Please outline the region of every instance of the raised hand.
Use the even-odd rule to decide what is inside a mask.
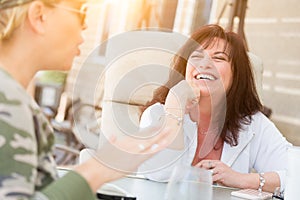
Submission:
[[[192,82],[188,82],[185,80],[183,80],[171,88],[166,99],[165,106],[166,109],[180,109],[185,111],[186,112],[193,107],[199,102],[200,96],[200,91]]]
[[[132,135],[114,136],[104,137],[101,139],[105,140],[106,138],[106,142],[97,149],[97,151],[91,151],[91,156],[100,162],[109,167],[125,173],[131,173],[135,172],[138,166],[143,162],[148,159],[156,153],[164,148],[171,143],[173,135],[172,137],[171,129],[166,126],[164,127],[160,126],[150,127],[139,130],[138,132]]]

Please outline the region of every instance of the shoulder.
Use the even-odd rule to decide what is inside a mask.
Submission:
[[[0,70],[0,78],[1,82],[0,87],[0,119],[11,125],[13,127],[20,129],[22,129],[27,132],[32,132],[33,128],[30,125],[32,121],[32,110],[30,105],[32,104],[32,100],[23,87],[16,81],[6,73]]]
[[[2,133],[2,137],[5,137],[7,142],[8,141],[16,139],[12,136],[17,134],[23,138],[29,138],[34,139],[35,136],[33,134],[34,130],[32,118],[32,109],[30,109],[30,97],[22,86],[9,75],[4,71],[0,70],[0,78],[1,82],[0,87],[0,122],[1,122],[0,126],[1,130],[7,130]]]
[[[251,118],[250,127],[255,130],[260,130],[269,129],[273,129],[277,130],[277,129],[274,123],[261,112],[258,112],[251,116]]]
[[[1,103],[12,105],[16,105],[16,104],[20,105],[23,103],[29,104],[30,100],[30,96],[29,96],[24,88],[15,80],[8,74],[0,69],[0,81],[1,79],[0,90],[1,95],[0,99]]]
[[[266,117],[263,113],[259,111],[260,112],[257,112],[251,116],[251,124],[256,124],[263,123],[263,125],[273,124],[270,119]]]
[[[261,142],[269,143],[270,141],[287,144],[288,143],[286,139],[280,131],[273,122],[262,113],[260,112],[255,113],[257,114],[252,115],[252,119],[250,124],[248,133],[249,132],[253,133],[255,135],[255,139],[253,140],[257,140]]]
[[[256,113],[250,116],[251,117],[251,121],[247,124],[243,124],[241,129],[239,133],[239,140],[241,140],[241,138],[252,138],[252,143],[256,141],[260,143],[261,140],[266,140],[278,137],[283,137],[279,130],[277,128],[271,120],[266,117],[263,113],[259,112]]]

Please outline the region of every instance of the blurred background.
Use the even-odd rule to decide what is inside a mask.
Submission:
[[[226,28],[238,33],[244,38],[249,50],[260,58],[263,63],[262,101],[272,112],[271,119],[289,141],[296,145],[300,145],[300,55],[300,14],[299,9],[300,1],[296,0],[267,0],[263,1],[251,0],[99,0],[90,4],[87,17],[88,30],[84,31],[85,43],[81,46],[82,52],[81,56],[76,58],[70,72],[60,72],[54,73],[42,72],[37,75],[35,97],[41,104],[45,103],[51,105],[53,110],[57,109],[63,91],[72,91],[78,72],[84,61],[95,48],[115,35],[125,32],[140,29],[152,29],[169,32],[177,32],[187,36],[200,26],[210,23],[217,23]],[[106,47],[102,45],[94,60],[90,60],[86,68],[85,79],[79,83],[82,93],[88,93],[91,84],[88,80],[97,70],[105,65]],[[83,99],[84,102],[92,103],[90,99]],[[43,93],[41,87],[49,90]]]

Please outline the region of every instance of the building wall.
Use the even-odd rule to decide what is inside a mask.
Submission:
[[[271,119],[287,138],[296,145],[300,145],[300,59],[299,55],[300,45],[300,13],[297,9],[300,5],[300,1],[296,0],[287,0],[283,1],[275,0],[262,1],[252,0],[248,0],[248,7],[246,15],[245,30],[246,38],[248,42],[249,50],[260,57],[263,61],[264,65],[263,82],[263,100],[264,104],[272,109],[273,113]],[[106,8],[103,4],[107,1],[99,1],[99,5],[93,5],[88,17],[88,21],[89,29],[84,32],[86,41],[82,46],[82,56],[75,60],[73,69],[70,74],[69,88],[72,87],[79,69],[86,58],[89,54],[99,43],[103,38],[103,28],[106,26],[104,21]],[[179,0],[174,31],[188,35],[189,28],[182,25],[190,24],[192,20],[191,16],[186,14],[191,12],[189,5],[195,3],[195,0]],[[225,0],[214,0],[211,18],[211,22],[215,22],[221,11],[224,4]],[[129,15],[126,24],[119,22],[121,24],[109,31],[116,33],[121,31],[120,28],[125,31],[130,30],[133,26],[130,22],[134,16]],[[100,70],[101,66],[96,62],[85,66],[88,78],[93,75],[95,71]],[[82,87],[81,91],[85,91],[88,93],[90,87],[89,82],[84,80],[78,84]],[[227,5],[225,11],[220,21],[225,27],[230,7]],[[134,5],[137,7],[136,0],[131,0],[131,5],[128,9]],[[87,94],[82,96],[88,97]],[[92,101],[89,97],[87,100]]]
[[[248,0],[248,7],[246,15],[245,30],[246,37],[248,42],[249,50],[260,57],[263,61],[264,65],[263,82],[263,100],[264,104],[272,109],[273,113],[271,119],[287,138],[291,142],[296,145],[300,145],[300,59],[299,55],[300,49],[300,13],[298,9],[300,5],[300,1],[296,0],[287,0],[283,1],[273,0],[264,1]],[[219,0],[214,2],[216,3],[212,22],[215,22],[224,4],[224,0]],[[229,7],[227,7],[221,20],[223,25],[227,22],[226,18],[228,15]]]

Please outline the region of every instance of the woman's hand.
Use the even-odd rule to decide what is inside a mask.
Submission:
[[[168,109],[180,109],[188,113],[191,108],[198,104],[200,97],[200,91],[192,82],[188,82],[185,80],[183,80],[171,88],[167,96],[165,104],[165,108]]]
[[[166,98],[164,109],[165,109],[164,120],[164,124],[171,128],[174,136],[172,144],[167,147],[178,150],[182,150],[184,147],[184,138],[182,129],[182,125],[184,114],[189,112],[189,110],[192,106],[192,104],[197,104],[199,100],[200,93],[194,90],[187,81],[183,80],[171,88]]]
[[[249,174],[243,174],[235,171],[231,169],[231,168],[221,161],[217,160],[203,160],[196,164],[196,168],[197,167],[203,168],[208,170],[212,170],[213,176],[213,182],[217,183],[217,184],[229,187],[242,188],[244,188],[243,184],[244,178]]]
[[[93,191],[96,191],[102,184],[122,177],[126,174],[134,173],[139,165],[152,156],[156,153],[165,148],[170,142],[170,137],[171,135],[170,128],[166,127],[149,127],[139,131],[136,135],[140,134],[142,138],[136,138],[128,136],[119,137],[110,137],[106,143],[96,151],[89,151],[91,158],[84,163],[76,167],[75,170],[85,178]]]
[[[156,153],[164,148],[171,142],[172,136],[171,130],[168,126],[164,127],[158,125],[156,126],[152,126],[145,128],[141,129],[136,133],[131,136],[127,135],[124,134],[124,136],[119,138],[113,135],[109,135],[111,136],[108,138],[109,145],[111,145],[119,150],[132,154],[138,155],[139,154],[152,154]]]
[[[248,189],[258,189],[259,185],[259,177],[258,173],[240,173],[233,170],[228,166],[224,163],[218,160],[203,160],[198,163],[198,164],[194,166],[197,167],[203,168],[208,170],[212,170],[213,174],[213,182],[224,186],[237,188]],[[280,179],[279,175],[275,172],[266,172],[264,173],[265,183],[263,189],[265,191],[270,192],[274,192],[275,188],[280,187]]]

